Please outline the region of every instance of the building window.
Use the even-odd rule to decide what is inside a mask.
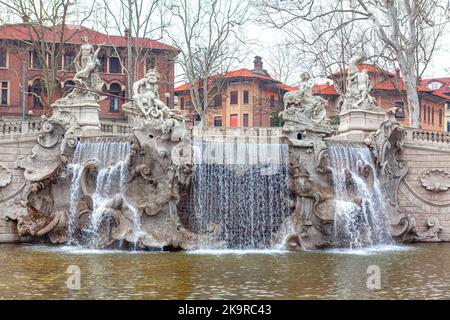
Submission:
[[[273,95],[271,96],[270,97],[270,108],[274,108],[275,106],[275,96]]]
[[[186,98],[182,97],[180,99],[180,110],[184,110],[185,108],[185,99]]]
[[[222,125],[222,117],[220,116],[215,116],[214,119],[214,127],[221,127]]]
[[[243,114],[243,127],[248,127],[249,125],[249,115],[247,114]]]
[[[243,90],[243,103],[245,104],[249,104],[249,93],[246,89],[244,92]]]
[[[430,123],[431,117],[430,110],[431,112],[430,107],[431,106],[427,106],[428,121],[427,121],[429,125]]]
[[[402,101],[396,101],[394,104],[394,105],[397,109],[395,115],[396,118],[399,119],[404,119],[405,117],[405,113],[404,102]]]
[[[231,91],[230,94],[230,104],[238,104],[238,91]]]
[[[114,83],[110,85],[110,89],[109,91],[112,96],[109,97],[110,101],[110,112],[119,112],[120,100],[121,91],[121,87],[119,84],[115,83]]]
[[[229,85],[235,85],[239,83],[239,80],[230,80],[229,83]]]
[[[152,54],[148,54],[146,57],[145,64],[146,62],[146,69],[147,71],[151,69],[155,69],[155,56]]]
[[[109,73],[121,73],[121,68],[120,61],[118,57],[109,57]]]
[[[6,48],[0,48],[0,68],[6,68],[8,67],[7,58],[7,52]]]
[[[43,88],[42,83],[40,80],[35,80],[33,83],[32,87],[33,103],[33,108],[38,109],[42,109],[43,107],[43,101],[42,92]]]
[[[432,82],[428,84],[428,87],[432,90],[438,90],[443,84],[439,82]]]
[[[431,122],[434,126],[435,111],[433,106],[431,114],[432,118],[431,117]]]
[[[222,96],[220,94],[216,94],[218,95],[215,95],[214,100],[214,106],[218,108],[222,107]]]
[[[230,127],[238,127],[238,115],[236,114],[231,114],[230,117]]]
[[[107,57],[105,56],[99,56],[98,59],[100,63],[98,69],[99,72],[101,73],[105,73],[107,70]]]
[[[35,50],[29,52],[29,67],[33,69],[40,69],[42,68],[42,64],[40,60],[36,51]]]
[[[173,108],[175,111],[178,110],[179,98],[178,96],[174,95],[174,108]]]
[[[9,96],[8,91],[8,82],[6,81],[2,81],[1,84],[1,99],[0,104],[3,106],[8,105],[9,100],[8,97]]]
[[[426,107],[424,106],[423,105],[421,109],[422,115],[423,123],[426,123]]]
[[[440,108],[439,113],[439,126],[440,128],[443,124],[443,112]]]
[[[68,72],[75,72],[75,62],[74,64],[75,55],[73,54],[64,54],[64,70]]]
[[[447,132],[450,132],[450,122],[447,122]]]

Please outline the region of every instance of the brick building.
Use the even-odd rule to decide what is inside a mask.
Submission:
[[[282,97],[286,91],[295,90],[296,88],[288,86],[272,78],[263,67],[262,57],[256,56],[254,62],[254,68],[251,70],[244,68],[228,72],[220,76],[222,90],[211,97],[211,103],[207,113],[208,119],[208,126],[229,127],[267,127],[280,125],[278,114],[283,108]],[[177,99],[176,108],[179,113],[186,114],[191,124],[198,120],[196,113],[191,101],[190,94],[190,89],[187,83],[175,88],[175,95]]]
[[[31,37],[27,24],[6,25],[0,26],[0,117],[20,117],[22,113],[38,115],[44,112],[43,103],[45,86],[42,77],[42,66],[33,47],[27,44]],[[127,66],[127,38],[120,36],[111,36],[85,27],[73,25],[64,25],[63,42],[58,41],[57,45],[64,43],[63,53],[57,64],[57,87],[53,100],[46,103],[51,103],[62,96],[74,84],[71,80],[75,73],[74,59],[82,42],[82,37],[87,36],[91,44],[96,45],[103,44],[99,55],[100,65],[100,75],[105,84],[102,91],[110,94],[100,102],[101,109],[100,118],[124,118],[121,106],[127,99],[127,76],[122,65]],[[174,60],[179,53],[177,49],[161,42],[149,39],[142,39],[131,38],[132,46],[138,41],[140,46],[143,50],[143,62],[138,68],[138,78],[142,77],[146,70],[156,68],[161,74],[160,87],[160,96],[169,106],[173,106]],[[44,41],[52,42],[52,30],[48,29],[44,34]],[[26,84],[25,93],[22,92],[22,83]]]
[[[406,102],[406,93],[404,84],[399,74],[395,74],[368,64],[361,64],[358,68],[367,70],[373,87],[371,94],[376,100],[378,106],[384,109],[388,109],[396,105],[401,109],[396,116],[405,126],[409,125],[409,117]],[[420,125],[422,129],[440,131],[446,131],[447,126],[445,118],[446,107],[450,100],[449,89],[448,85],[443,87],[443,91],[438,90],[434,87],[429,86],[427,81],[417,87],[421,109],[420,110]],[[327,115],[331,117],[339,113],[342,103],[342,99],[333,84],[323,84],[314,86],[313,90],[314,94],[322,95],[328,102]],[[346,75],[334,74],[335,81],[341,81],[340,88],[345,83]],[[430,80],[428,80],[430,84],[435,83]]]
[[[428,88],[433,91],[434,94],[446,98],[450,97],[450,77],[443,77],[441,78],[436,78],[424,79],[421,81],[421,85]],[[446,131],[450,133],[450,101],[446,102],[445,114],[446,122],[445,120],[446,126]]]

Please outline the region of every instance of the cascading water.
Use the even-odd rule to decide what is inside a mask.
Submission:
[[[372,155],[370,151],[366,146],[362,144],[339,142],[327,142],[332,168],[333,181],[336,195],[336,204],[335,211],[334,230],[336,239],[346,244],[351,248],[355,248],[393,243],[388,228],[388,221],[386,221],[386,213],[383,196]]]
[[[76,230],[78,213],[78,204],[81,197],[86,195],[86,190],[83,190],[82,180],[83,172],[87,167],[91,163],[95,164],[96,177],[90,196],[92,200],[92,211],[90,215],[88,224],[80,231],[83,238],[83,242],[92,247],[99,247],[102,243],[102,234],[101,225],[107,217],[107,204],[115,195],[120,195],[123,202],[123,206],[130,210],[134,215],[133,227],[137,238],[140,228],[140,220],[137,210],[129,201],[126,196],[126,177],[128,170],[128,166],[130,151],[130,144],[126,142],[106,141],[95,142],[82,142],[77,145],[72,162],[68,167],[72,175],[70,198],[68,229],[69,243],[78,244],[75,234]]]
[[[288,191],[288,146],[280,144],[222,143],[194,142],[196,168],[193,183],[195,219],[197,232],[203,233],[208,231],[209,222],[217,223],[221,229],[220,240],[225,241],[230,248],[244,249],[257,248],[267,248],[270,244],[273,234],[284,218],[289,214]],[[203,243],[203,248],[211,245]]]

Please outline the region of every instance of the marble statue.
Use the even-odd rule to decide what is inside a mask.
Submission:
[[[311,79],[309,73],[305,72],[301,74],[299,90],[287,92],[284,96],[284,110],[280,114],[285,123],[284,128],[300,129],[303,128],[315,131],[321,131],[330,132],[329,128],[327,128],[326,113],[325,107],[327,103],[326,100],[318,96],[313,95]]]
[[[348,72],[346,92],[344,96],[344,99],[341,112],[352,110],[370,110],[375,111],[379,110],[376,105],[376,99],[369,94],[373,88],[368,73],[367,69],[359,70],[358,65],[362,58],[363,57],[357,56],[350,60],[350,67]]]
[[[165,138],[175,138],[172,134],[179,134],[181,130],[176,130],[176,128],[184,128],[186,125],[184,116],[178,115],[162,102],[159,95],[159,87],[158,83],[160,78],[159,72],[154,69],[150,69],[144,76],[144,77],[133,84],[133,99],[131,102],[124,104],[122,108],[131,120],[138,127],[149,125],[161,129]]]
[[[77,55],[74,60],[76,68],[76,73],[73,79],[76,85],[76,87],[73,91],[68,94],[68,97],[78,97],[82,94],[91,92],[100,91],[105,83],[99,78],[98,67],[100,66],[100,62],[98,58],[98,55],[103,45],[99,45],[95,51],[94,48],[88,41],[88,37],[83,37],[82,40],[83,42]]]

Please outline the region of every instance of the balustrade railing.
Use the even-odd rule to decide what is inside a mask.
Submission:
[[[446,132],[430,131],[418,129],[406,128],[406,141],[411,142],[415,142],[419,143],[423,142],[428,143],[437,143],[450,144],[450,132]]]
[[[38,133],[42,131],[43,121],[39,119],[35,120],[0,120],[0,137],[6,138],[11,136],[31,134]],[[106,121],[101,121],[101,133],[124,135],[132,133],[132,126],[127,123],[114,122]]]

